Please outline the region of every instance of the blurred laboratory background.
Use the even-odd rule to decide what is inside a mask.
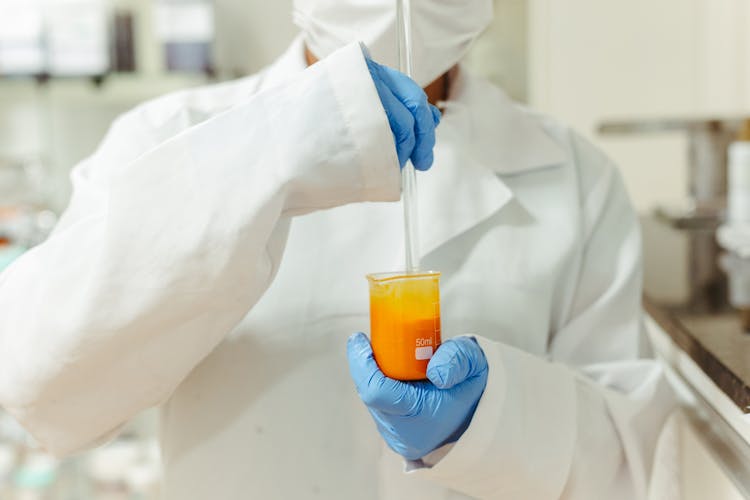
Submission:
[[[689,276],[696,245],[709,245],[710,259],[717,256],[712,233],[724,218],[727,187],[727,151],[731,143],[741,139],[744,118],[750,118],[750,4],[745,0],[632,0],[628,2],[594,2],[587,0],[496,0],[496,20],[468,55],[467,65],[502,87],[515,99],[567,123],[602,147],[620,166],[635,206],[646,219],[658,213],[670,228],[699,225],[704,243],[688,238],[674,247],[675,259],[647,270],[646,281],[659,299],[675,302],[684,299],[699,302],[694,281],[716,287],[714,263],[700,276]],[[175,90],[252,74],[278,57],[297,32],[291,21],[291,0],[0,0],[0,270],[48,235],[70,195],[68,176],[71,168],[93,151],[117,115],[145,100]],[[158,497],[159,469],[155,415],[148,413],[135,420],[114,443],[61,463],[37,448],[31,438],[0,410],[0,499],[142,499]],[[685,459],[710,488],[712,498],[739,498],[736,476],[728,475],[709,447],[687,440],[684,449],[695,454]],[[690,498],[706,498],[695,485]],[[682,287],[671,287],[674,280],[683,280]]]

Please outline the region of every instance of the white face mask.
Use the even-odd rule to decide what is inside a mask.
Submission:
[[[324,58],[342,46],[355,41],[360,41],[366,44],[375,61],[398,69],[398,34],[396,0],[294,0],[294,21],[302,29],[307,47],[317,58]],[[493,16],[492,0],[411,0],[413,43],[412,51],[414,80],[423,87],[429,84],[456,64],[465,54],[472,43],[491,21]]]

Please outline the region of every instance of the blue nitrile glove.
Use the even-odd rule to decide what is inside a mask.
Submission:
[[[440,122],[440,111],[428,102],[426,94],[412,79],[397,71],[377,63],[367,57],[366,61],[392,130],[399,162],[402,168],[410,158],[416,170],[428,170],[433,164],[433,149],[435,145],[435,128]]]
[[[428,364],[428,381],[402,382],[386,377],[376,363],[368,338],[362,333],[356,333],[349,338],[347,350],[351,375],[361,398],[376,422],[379,432],[391,449],[409,460],[416,460],[445,444],[457,441],[468,427],[486,385],[488,374],[488,365],[484,353],[473,337],[460,337],[446,341],[438,349]]]

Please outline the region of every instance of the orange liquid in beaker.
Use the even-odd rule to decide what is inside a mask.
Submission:
[[[371,341],[376,362],[386,376],[400,380],[421,380],[426,378],[426,370],[430,359],[441,342],[439,294],[439,272],[414,274],[391,274],[369,275],[370,295]]]

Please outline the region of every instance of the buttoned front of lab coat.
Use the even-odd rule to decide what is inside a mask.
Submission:
[[[348,46],[306,71],[299,39],[273,66],[258,75],[235,82],[177,93],[140,106],[116,121],[98,150],[73,170],[74,196],[53,235],[0,275],[0,402],[50,450],[62,455],[105,441],[140,410],[159,405],[166,498],[185,500],[215,498],[438,499],[472,497],[514,499],[627,499],[645,497],[656,438],[673,401],[658,364],[647,358],[640,322],[641,253],[638,223],[616,168],[605,156],[567,128],[512,103],[499,89],[459,68],[437,134],[434,168],[418,175],[422,268],[441,271],[442,336],[475,334],[489,361],[489,380],[470,425],[459,441],[427,457],[424,463],[405,463],[383,445],[348,375],[345,348],[348,335],[369,328],[366,273],[398,270],[405,267],[398,164],[387,122],[358,45]]]

